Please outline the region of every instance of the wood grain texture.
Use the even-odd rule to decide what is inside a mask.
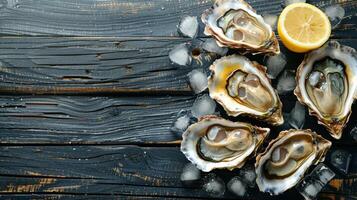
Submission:
[[[127,97],[123,96],[115,97],[66,96],[3,96],[0,96],[0,144],[120,144],[140,144],[144,145],[157,144],[168,145],[179,144],[179,138],[169,130],[178,112],[183,109],[190,109],[196,96],[135,96]],[[352,119],[357,118],[357,111],[353,113],[350,120],[340,140],[334,140],[328,133],[324,127],[317,125],[316,117],[306,116],[306,122],[304,128],[308,128],[315,131],[334,142],[335,145],[356,145],[357,141],[353,140],[349,133],[353,127],[357,127],[357,121]],[[274,127],[247,117],[242,117],[234,118],[226,116],[225,112],[220,106],[218,110],[224,117],[234,121],[244,121],[264,127],[271,127],[270,139],[275,138],[281,130],[289,128],[288,126],[284,126]],[[289,112],[295,106],[296,96],[283,96],[284,112]],[[357,103],[352,109],[356,111]]]
[[[21,200],[69,200],[67,199],[74,200],[99,200],[97,199],[105,200],[120,200],[124,199],[131,200],[153,200],[158,199],[158,197],[142,196],[134,195],[136,196],[124,195],[117,195],[113,194],[105,195],[94,195],[88,194],[84,195],[62,194],[0,194],[0,198],[6,200],[13,200],[11,199]],[[174,200],[178,198],[169,197],[163,197],[165,198],[160,198],[160,200],[161,199]],[[189,198],[179,198],[182,199],[191,199]]]
[[[180,171],[186,162],[185,157],[179,152],[177,148],[146,148],[115,146],[96,146],[38,147],[35,146],[31,147],[0,147],[4,154],[0,154],[1,165],[0,170],[0,193],[63,193],[82,194],[86,193],[91,194],[111,194],[159,196],[207,197],[204,193],[197,188],[186,188],[182,186],[179,180]],[[26,156],[26,152],[31,153]],[[10,153],[12,156],[8,157]]]
[[[100,194],[107,195],[113,194],[118,195],[129,195],[165,197],[191,197],[208,198],[207,194],[200,189],[200,184],[193,186],[186,186],[182,185],[179,178],[183,166],[187,163],[186,159],[177,147],[153,147],[147,148],[132,146],[114,146],[108,145],[106,146],[4,146],[0,147],[0,194],[20,193],[49,194],[53,193],[58,194],[83,194],[96,195]],[[333,193],[339,195],[351,195],[356,194],[357,176],[342,180],[337,178],[330,182],[330,186],[324,189],[324,193]],[[272,197],[270,195],[261,193],[255,189],[250,192],[255,199],[270,199],[285,198],[293,194],[297,197],[295,189],[290,190],[282,196]],[[222,170],[216,172],[227,182],[233,176],[237,174],[237,170],[231,172]],[[236,199],[233,195],[227,192],[225,198]]]
[[[177,96],[149,97],[145,96],[135,97],[120,97],[116,98],[112,97],[64,97],[53,96],[41,97],[23,96],[19,97],[13,96],[1,96],[0,101],[0,143],[35,143],[39,144],[48,143],[66,144],[77,143],[113,143],[117,144],[128,143],[153,143],[168,142],[178,140],[169,130],[177,113],[182,109],[189,109],[194,99],[193,97]]]
[[[79,0],[75,1],[67,0],[58,1],[46,0],[35,1],[21,0],[0,0],[0,34],[15,35],[49,35],[94,36],[170,36],[177,35],[176,26],[183,15],[190,15],[199,17],[204,10],[212,6],[212,1],[208,0],[152,0],[148,1],[142,0],[106,0],[102,1],[94,0]],[[323,8],[329,5],[338,3],[346,9],[346,17],[341,25],[334,33],[334,37],[355,37],[357,27],[353,21],[357,19],[354,10],[357,5],[355,1],[351,0],[325,0],[321,1],[317,0],[310,0],[309,2]],[[279,14],[283,8],[283,0],[276,1],[256,0],[246,0],[261,14],[268,13],[275,14]]]
[[[17,199],[18,200],[57,200],[61,199],[65,200],[69,199],[82,200],[95,200],[100,199],[107,200],[119,200],[126,199],[133,200],[160,199],[170,200],[183,199],[191,200],[192,199],[214,199],[212,198],[201,198],[197,197],[193,198],[177,197],[167,197],[169,196],[161,197],[140,196],[118,195],[113,194],[107,195],[93,195],[89,194],[83,195],[56,194],[4,194],[0,196],[0,198],[7,200]],[[317,196],[319,200],[357,200],[357,196],[353,195],[342,195],[326,193],[321,193]],[[288,197],[289,200],[302,200],[302,196],[294,195]],[[270,197],[270,199],[279,199],[276,197]]]
[[[197,47],[204,36],[202,22],[200,26],[199,39],[191,40],[178,37],[176,26],[183,15],[201,16],[202,11],[213,5],[211,0],[75,0],[0,0],[0,199],[178,199],[209,199],[208,195],[202,191],[200,183],[192,187],[181,185],[179,178],[183,165],[188,162],[178,148],[179,140],[168,130],[178,110],[190,108],[194,99],[186,80],[186,74],[194,68],[202,67],[196,60],[191,67],[177,67],[169,63],[168,53],[174,46],[185,42],[192,43],[191,48]],[[333,140],[322,126],[318,125],[315,118],[307,117],[304,128],[310,128],[333,141],[333,149],[345,149],[353,153],[349,175],[338,174],[319,196],[320,200],[357,199],[357,154],[356,143],[347,133],[357,125],[356,103],[352,115],[341,140]],[[356,48],[357,30],[357,0],[307,0],[321,8],[338,3],[346,10],[346,15],[340,26],[332,31],[332,38],[338,39],[342,43]],[[247,0],[260,13],[279,14],[282,9],[282,1]],[[248,199],[302,199],[297,191],[292,189],[280,196],[272,197],[252,189]],[[282,50],[288,57],[288,69],[295,69],[304,55],[289,53],[282,45]],[[283,96],[284,112],[289,112],[297,99],[290,92]],[[216,171],[226,182],[238,172]],[[223,116],[233,120],[246,121],[262,126],[268,125],[248,118],[229,118],[222,112]],[[285,126],[273,128],[270,138],[274,138]],[[265,64],[266,58],[256,55],[253,59]],[[237,199],[227,192],[224,199]],[[65,94],[84,95],[89,96],[64,96]],[[60,96],[47,96],[50,94],[60,94]],[[31,94],[47,94],[37,96]],[[202,66],[207,66],[210,60]]]
[[[4,92],[27,93],[107,93],[130,92],[135,91],[140,93],[147,92],[175,93],[176,92],[189,92],[190,88],[187,84],[186,77],[193,67],[178,67],[171,64],[168,55],[169,51],[176,45],[189,41],[185,39],[175,38],[91,38],[76,37],[76,38],[59,37],[55,38],[31,37],[0,37],[0,91]]]
[[[187,74],[194,68],[203,68],[208,70],[208,66],[218,57],[203,51],[198,59],[193,59],[192,66],[180,67],[171,64],[167,54],[176,44],[187,43],[191,49],[200,48],[202,41],[198,39],[191,41],[180,38],[174,38],[132,37],[128,38],[78,37],[0,37],[0,92],[5,93],[28,94],[102,94],[125,93],[152,94],[156,93],[165,94],[193,94],[187,82]],[[282,52],[286,55],[288,63],[286,69],[296,69],[303,59],[303,55],[290,52],[281,45]],[[340,43],[357,49],[356,39],[338,39]],[[266,65],[266,57],[261,56],[248,56],[254,60]],[[272,84],[277,84],[275,79]]]

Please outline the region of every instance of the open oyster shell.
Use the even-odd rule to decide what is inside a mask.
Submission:
[[[243,166],[248,156],[254,155],[260,145],[268,134],[270,130],[269,128],[260,128],[247,123],[238,122],[234,122],[215,116],[203,116],[197,123],[193,124],[185,131],[181,145],[181,150],[187,158],[201,170],[207,172],[219,168],[226,168],[231,170],[235,168],[239,168]]]
[[[237,116],[241,114],[252,116],[256,118],[262,119],[274,125],[278,125],[283,123],[282,110],[282,104],[275,90],[270,84],[270,80],[267,76],[265,67],[255,62],[252,62],[244,56],[234,55],[223,57],[217,60],[210,66],[211,74],[208,80],[208,85],[210,96],[223,106],[228,115],[233,116]]]
[[[265,151],[257,156],[255,165],[257,177],[256,181],[260,191],[267,192],[276,195],[283,192],[297,184],[311,165],[315,165],[318,163],[323,161],[327,150],[331,147],[331,142],[318,135],[310,130],[296,130],[292,129],[287,131],[282,131],[277,138],[271,141]]]
[[[310,115],[315,115],[318,119],[320,124],[324,125],[328,129],[331,134],[331,136],[337,139],[341,138],[343,128],[346,124],[351,114],[351,109],[353,102],[357,97],[357,53],[353,48],[341,45],[335,41],[331,41],[322,47],[307,54],[298,68],[296,76],[297,86],[294,92],[300,102],[308,106]]]
[[[226,46],[232,48],[241,49],[243,54],[249,52],[257,54],[261,53],[278,54],[280,51],[279,44],[272,29],[269,24],[265,23],[261,15],[256,14],[256,11],[248,4],[242,0],[217,0],[214,4],[212,8],[206,10],[202,15],[202,22],[206,25],[204,33],[209,36],[212,36],[216,39],[219,46]]]

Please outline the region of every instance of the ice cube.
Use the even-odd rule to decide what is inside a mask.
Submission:
[[[218,46],[216,40],[212,38],[207,39],[202,45],[202,48],[206,51],[208,52],[215,53],[222,56],[226,55],[228,51],[228,48],[224,47],[222,47]]]
[[[254,168],[250,167],[245,167],[247,168],[241,168],[243,169],[239,170],[239,174],[243,181],[250,187],[254,187],[256,183],[256,174]]]
[[[198,21],[196,16],[184,16],[180,21],[179,25],[178,26],[178,32],[184,36],[192,38],[196,37],[198,31],[198,27],[199,27]]]
[[[283,115],[284,123],[278,127],[278,130],[281,131],[291,129],[291,126],[288,121],[290,113],[287,113],[283,112]]]
[[[264,14],[266,15],[263,15],[263,18],[265,22],[271,26],[272,30],[274,30],[275,29],[278,17],[277,15],[268,14]]]
[[[310,173],[310,174],[306,175],[302,181],[296,186],[297,190],[303,195],[306,200],[310,200],[315,199],[317,195],[322,189],[335,175],[335,173],[325,165],[321,163]]]
[[[280,54],[273,56],[268,57],[267,64],[267,73],[269,78],[274,79],[275,79],[284,68],[287,62],[286,63],[286,58],[284,54],[280,53]]]
[[[311,200],[315,199],[318,193],[322,190],[323,186],[323,184],[317,180],[313,180],[310,176],[307,176],[297,185],[297,189],[303,197],[307,200]]]
[[[192,115],[197,118],[198,118],[204,115],[208,115],[213,114],[215,113],[216,105],[215,101],[210,98],[209,95],[205,94],[198,96],[194,102],[191,109]]]
[[[306,0],[285,0],[285,6],[287,6],[294,3],[306,3]]]
[[[216,175],[212,173],[210,173],[204,179],[203,189],[211,196],[214,197],[221,197],[224,195],[225,191],[226,190],[224,181],[219,177]]]
[[[288,122],[293,128],[298,129],[302,129],[303,126],[305,121],[305,107],[297,101],[295,104],[295,106],[291,111],[288,118]]]
[[[328,17],[330,20],[332,28],[334,28],[338,26],[342,20],[345,14],[345,12],[344,8],[339,5],[335,4],[337,5],[332,5],[325,8],[325,13]]]
[[[190,65],[192,60],[192,58],[190,54],[186,44],[184,43],[182,44],[176,45],[169,53],[169,58],[171,61],[172,62],[178,65],[185,66]]]
[[[190,111],[185,110],[181,110],[177,115],[170,129],[173,133],[175,133],[178,138],[181,138],[183,133],[187,128],[190,125],[195,122],[195,120]]]
[[[194,70],[192,70],[188,75],[188,77],[191,89],[193,90],[195,94],[201,93],[202,92],[207,89],[208,82],[207,77],[207,75],[202,71],[204,70],[196,69]]]
[[[182,171],[180,178],[181,182],[185,185],[191,185],[195,184],[200,180],[201,176],[201,172],[196,166],[191,163],[189,163],[185,165]]]
[[[330,162],[336,169],[345,174],[348,174],[349,167],[351,160],[352,156],[350,152],[343,150],[339,150],[339,149],[333,151],[330,156]]]
[[[356,141],[357,141],[357,127],[354,127],[350,132],[351,137]]]
[[[311,178],[314,179],[318,180],[324,185],[326,185],[335,175],[335,174],[332,170],[322,163],[319,164],[319,165],[315,167],[315,168],[310,174]]]
[[[294,74],[285,70],[282,75],[281,74],[278,81],[277,88],[278,94],[285,94],[289,92],[293,91],[296,86],[296,83]]]
[[[227,184],[227,187],[230,192],[240,197],[246,196],[245,195],[247,191],[247,187],[245,183],[241,178],[236,176],[237,177],[233,177]]]

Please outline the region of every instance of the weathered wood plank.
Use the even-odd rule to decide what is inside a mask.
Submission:
[[[81,195],[61,194],[2,194],[1,196],[0,194],[0,199],[9,200],[13,199],[20,200],[60,200],[58,199],[65,200],[71,199],[80,200],[99,200],[97,199],[106,200],[120,200],[124,199],[129,200],[148,200],[163,199],[172,200],[176,199],[178,198],[166,197],[158,198],[160,197],[140,196],[136,195],[132,196],[128,195],[117,195],[113,194],[109,195],[97,195],[85,194]],[[182,199],[187,199],[185,198],[179,198]]]
[[[107,146],[4,146],[0,147],[0,194],[25,193],[31,193],[48,194],[52,193],[61,194],[105,194],[151,196],[186,197],[196,197],[205,198],[209,197],[200,189],[200,184],[191,187],[182,185],[179,180],[180,173],[184,164],[188,162],[177,147],[165,147],[147,148],[132,146]],[[331,182],[329,187],[323,190],[328,193],[332,193],[340,195],[352,195],[356,194],[357,177],[355,176],[348,179],[341,180],[339,176]],[[237,169],[231,172],[223,170],[219,170],[218,174],[227,182],[229,178],[237,174]],[[252,199],[272,199],[268,194],[258,193],[255,188],[252,193]],[[288,197],[298,194],[293,188],[280,197]],[[228,192],[227,192],[224,198],[236,198]]]
[[[168,57],[168,53],[175,45],[189,41],[184,39],[176,38],[87,38],[80,37],[72,38],[63,37],[55,38],[21,37],[0,37],[0,91],[4,92],[27,93],[95,93],[122,92],[129,92],[133,91],[140,92],[186,92],[190,91],[186,78],[187,73],[193,69],[190,67],[178,67],[171,64]]]
[[[92,195],[88,194],[80,195],[56,194],[7,194],[5,195],[0,195],[0,198],[7,200],[13,199],[22,200],[44,200],[42,199],[49,200],[56,200],[61,199],[68,200],[66,199],[85,200],[94,200],[101,199],[106,200],[106,199],[110,200],[117,199],[131,199],[135,200],[140,199],[160,199],[171,200],[178,199],[177,197],[167,197],[169,196],[161,197],[156,196],[154,197],[144,196],[140,196],[114,195],[116,194],[108,195]],[[339,195],[327,193],[320,193],[318,199],[321,200],[356,200],[357,196],[347,195]],[[286,196],[290,200],[302,200],[302,197],[296,195]],[[282,197],[272,197],[269,199],[277,199]],[[179,199],[192,199],[194,198],[186,198],[180,197]],[[206,199],[208,198],[199,198],[195,197],[194,199]]]
[[[31,147],[1,147],[2,152],[0,158],[1,162],[0,171],[0,193],[76,193],[136,195],[161,196],[208,197],[197,188],[186,188],[182,186],[179,180],[179,174],[186,160],[177,148],[147,148],[112,146],[78,146],[56,147],[47,146],[38,147],[35,146]]]
[[[343,195],[339,195],[328,193],[320,193],[318,199],[321,200],[357,200],[357,196],[355,195],[347,195],[349,196]]]
[[[108,97],[66,96],[0,96],[0,144],[120,144],[148,144],[173,143],[179,139],[169,130],[178,112],[182,109],[190,109],[195,98],[194,96],[152,96]],[[335,140],[330,137],[325,128],[317,124],[316,118],[310,116],[306,116],[306,122],[304,128],[309,128],[318,132],[338,145],[353,145],[357,144],[349,134],[350,130],[357,125],[356,116],[357,118],[357,103],[353,107],[354,111],[348,124],[341,140]],[[265,127],[271,127],[271,132],[270,137],[273,138],[285,127],[273,127],[258,121],[245,117],[234,118],[225,116],[225,110],[218,108],[224,116],[235,121],[245,121]],[[296,96],[283,96],[284,111],[289,112],[295,104]]]
[[[168,36],[177,35],[176,26],[183,15],[191,15],[200,17],[202,11],[212,6],[212,1],[204,0],[184,0],[180,1],[172,0],[154,0],[150,1],[138,0],[106,0],[102,1],[94,0],[79,0],[74,2],[70,0],[53,1],[49,0],[34,1],[20,0],[2,0],[0,7],[0,34],[29,35],[65,35],[88,36]],[[334,32],[334,37],[355,37],[357,28],[355,23],[350,23],[357,19],[354,10],[357,6],[356,1],[350,0],[325,0],[321,1],[317,0],[310,0],[309,2],[323,8],[329,5],[338,3],[346,9],[346,18],[340,28]],[[282,9],[283,0],[277,1],[255,0],[247,0],[260,14],[267,13],[279,14]]]
[[[195,58],[191,67],[178,67],[171,64],[168,55],[173,46],[188,41],[187,39],[173,38],[137,38],[115,38],[92,37],[88,38],[80,37],[0,37],[0,92],[4,93],[49,94],[74,94],[83,93],[87,94],[110,93],[166,93],[190,94],[191,91],[187,83],[187,75],[193,68],[200,67],[207,68],[216,56],[202,56],[201,60],[205,61],[201,66]],[[288,62],[287,68],[295,70],[303,58],[302,54],[291,53],[281,45],[282,52],[286,54]],[[342,39],[338,42],[357,48],[357,43],[355,39]],[[250,58],[264,64],[264,56],[255,56]],[[200,40],[190,43],[192,48],[200,46]]]
[[[91,143],[138,143],[142,142],[153,143],[167,142],[177,140],[169,129],[178,111],[182,109],[187,109],[191,107],[194,97],[174,96],[152,97],[141,96],[139,97],[74,97],[69,96],[65,97],[53,96],[42,97],[22,96],[2,96],[0,99],[0,143]]]

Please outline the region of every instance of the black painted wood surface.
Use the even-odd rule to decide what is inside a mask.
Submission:
[[[176,26],[178,22],[183,15],[187,15],[200,16],[203,10],[211,7],[213,1],[207,0],[183,0],[179,1],[171,0],[152,0],[148,1],[140,0],[111,0],[113,1],[81,0],[74,1],[68,0],[55,1],[49,0],[2,0],[0,6],[0,18],[2,23],[0,25],[0,33],[6,35],[57,35],[80,36],[177,36]],[[307,0],[311,3],[323,8],[329,5],[338,3],[345,8],[347,13],[345,23],[333,33],[334,37],[356,37],[356,25],[354,22],[357,14],[353,11],[357,8],[354,0],[333,0],[329,1],[325,0]],[[266,13],[277,14],[281,12],[283,8],[283,1],[251,0],[248,2],[260,13]]]
[[[201,65],[196,59],[190,67],[176,67],[169,62],[168,53],[174,46],[185,42],[196,48],[206,38],[201,31],[195,40],[179,37],[175,27],[183,15],[200,16],[203,10],[213,5],[211,0],[110,0],[79,0],[75,1],[67,0],[54,1],[46,0],[0,0],[0,199],[165,199],[188,198],[206,199],[210,197],[198,185],[193,187],[183,186],[178,179],[183,166],[188,162],[178,148],[180,140],[168,130],[178,110],[190,108],[195,98],[187,83],[186,74],[195,68],[205,68],[216,58],[212,55]],[[321,125],[317,125],[316,118],[308,116],[304,128],[310,128],[333,141],[333,149],[345,149],[353,153],[350,173],[346,175],[338,173],[320,195],[319,199],[357,199],[357,155],[356,142],[349,135],[349,131],[357,125],[357,108],[355,103],[352,115],[341,140],[333,140]],[[333,30],[331,38],[355,48],[357,36],[356,14],[357,2],[353,0],[307,0],[323,9],[329,5],[340,4],[347,12],[339,27]],[[283,8],[282,1],[247,0],[260,13],[279,14]],[[293,188],[281,196],[274,197],[252,190],[249,199],[302,199]],[[304,55],[289,52],[281,46],[288,59],[287,69],[296,69]],[[289,112],[297,99],[290,93],[281,97],[284,112]],[[238,172],[216,171],[226,181]],[[249,122],[263,126],[269,126],[249,118],[229,118]],[[247,56],[264,64],[267,59],[263,56]],[[283,127],[274,127],[269,138],[274,138]],[[237,199],[227,192],[224,198]],[[218,107],[224,117],[224,112]]]
[[[0,192],[5,194],[10,193],[48,193],[91,194],[91,195],[100,194],[132,195],[145,196],[210,198],[200,189],[200,185],[188,187],[181,184],[179,177],[184,164],[188,162],[180,151],[178,147],[161,147],[159,148],[117,145],[95,146],[75,146],[16,146],[2,147],[0,153],[1,169],[0,182]],[[323,190],[327,193],[338,193],[338,194],[355,196],[357,189],[357,169],[351,169],[351,174],[343,179],[338,176]],[[224,180],[228,181],[230,177],[237,175],[237,171],[220,170],[219,173]],[[257,192],[252,190],[251,198],[264,199],[269,198],[269,195]],[[295,193],[295,189],[291,189],[279,198],[285,198]],[[224,198],[235,199],[237,198],[228,192],[227,192]],[[351,151],[357,152],[357,147],[352,147]],[[357,164],[355,160],[353,165]]]
[[[0,143],[7,144],[12,144],[16,143],[25,144],[43,143],[62,144],[96,144],[101,143],[110,144],[159,143],[168,143],[173,142],[178,139],[169,130],[178,111],[182,109],[190,109],[194,99],[192,96],[144,96],[122,97],[52,96],[0,96]]]
[[[156,93],[165,94],[191,94],[187,81],[187,74],[194,68],[208,68],[209,64],[213,62],[216,56],[209,54],[202,55],[197,59],[193,59],[192,66],[180,67],[171,64],[168,55],[170,50],[176,45],[186,43],[193,49],[199,48],[203,40],[197,39],[192,42],[188,39],[173,37],[166,38],[158,37],[91,37],[87,38],[77,37],[17,37],[0,37],[0,46],[0,92],[9,93],[36,94],[82,94],[145,93],[152,94]],[[281,50],[286,56],[288,61],[287,68],[296,69],[304,55],[292,53],[282,46]],[[357,39],[335,39],[342,44],[357,48]],[[266,60],[262,55],[249,57],[265,65]]]

